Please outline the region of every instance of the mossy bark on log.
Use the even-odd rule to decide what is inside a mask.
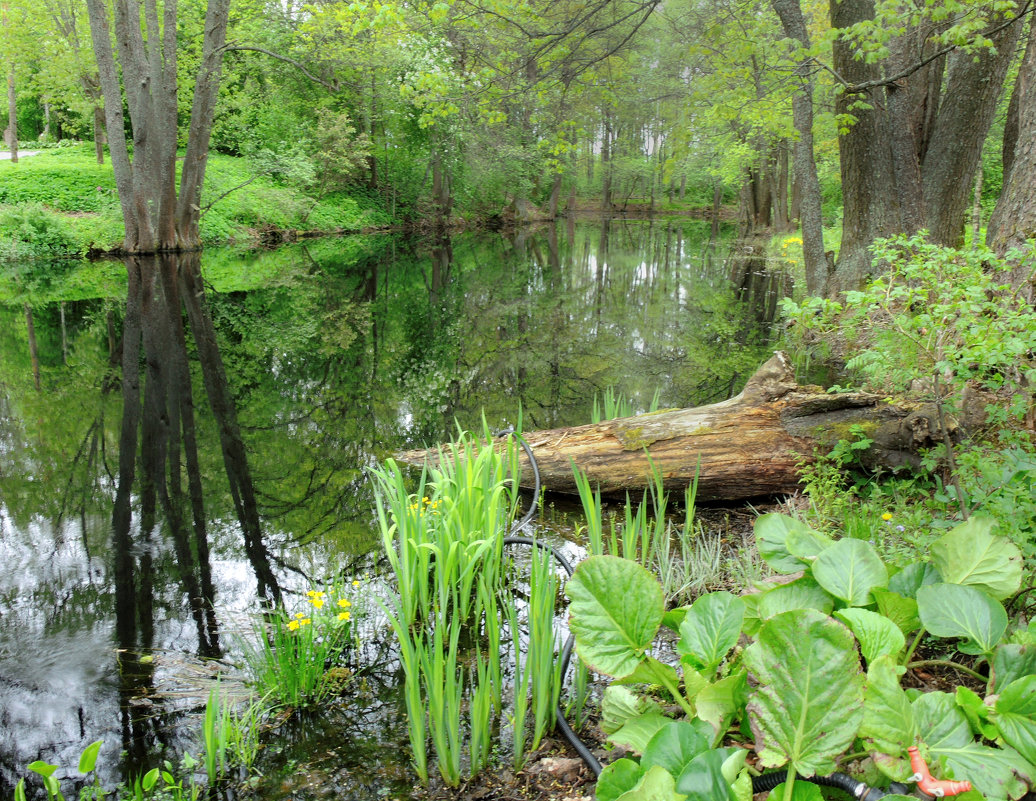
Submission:
[[[578,466],[606,497],[644,489],[652,480],[652,467],[660,472],[666,490],[683,490],[698,476],[698,500],[735,500],[792,493],[799,488],[801,466],[813,462],[816,452],[829,452],[839,440],[852,440],[857,430],[874,443],[859,454],[865,467],[895,469],[920,465],[919,452],[942,441],[935,405],[910,407],[893,405],[878,396],[865,393],[829,394],[820,388],[797,385],[792,364],[780,351],[750,378],[742,392],[729,400],[700,407],[666,410],[593,424],[525,433],[525,439],[534,451],[545,491],[576,494],[572,464]],[[396,460],[418,466],[436,457],[435,449],[399,453]],[[523,454],[522,486],[531,485],[532,473]]]

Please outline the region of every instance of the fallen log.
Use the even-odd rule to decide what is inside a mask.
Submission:
[[[727,401],[699,407],[666,410],[593,424],[526,433],[525,438],[535,454],[545,490],[571,494],[577,492],[572,467],[574,463],[606,497],[642,489],[651,482],[652,466],[661,474],[665,489],[681,491],[698,477],[698,500],[736,500],[793,493],[799,486],[801,468],[815,460],[815,454],[829,452],[840,440],[857,441],[861,436],[874,441],[866,450],[857,450],[863,467],[897,469],[920,466],[920,452],[942,441],[935,404],[911,406],[893,405],[876,395],[861,392],[830,394],[819,387],[797,385],[790,360],[779,351],[750,378],[741,393]],[[436,458],[435,449],[400,452],[396,460],[417,466]],[[532,470],[523,469],[522,486],[532,483]]]

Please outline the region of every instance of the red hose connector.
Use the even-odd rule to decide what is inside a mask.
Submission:
[[[909,781],[915,782],[919,790],[930,796],[941,798],[947,796],[954,796],[968,791],[973,788],[969,781],[948,781],[935,779],[931,774],[926,763],[915,746],[910,746],[908,750],[911,766],[915,773]]]

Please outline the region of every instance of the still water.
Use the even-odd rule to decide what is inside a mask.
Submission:
[[[326,239],[253,255],[214,250],[201,255],[66,265],[26,265],[0,272],[0,799],[9,797],[26,764],[38,758],[62,766],[58,776],[71,776],[84,746],[103,738],[99,773],[107,785],[197,747],[198,708],[265,603],[301,604],[306,590],[330,580],[359,581],[361,595],[381,592],[372,494],[363,470],[398,449],[442,442],[460,426],[501,428],[522,418],[525,430],[588,422],[595,396],[612,387],[644,411],[654,395],[663,408],[715,402],[735,393],[766,353],[779,275],[732,284],[702,222],[610,221],[524,231],[510,236],[479,234],[423,242],[388,235]],[[411,787],[397,663],[374,607],[360,621],[361,641],[352,666],[361,674],[344,700],[317,714],[293,718],[269,735],[257,791],[264,796],[376,798]],[[235,681],[233,668],[225,671],[224,689]]]

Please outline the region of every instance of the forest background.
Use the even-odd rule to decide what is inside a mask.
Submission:
[[[4,170],[0,184],[0,228],[11,256],[113,248],[122,240],[127,250],[178,249],[290,229],[335,230],[426,219],[484,224],[545,219],[574,210],[691,210],[737,220],[742,240],[800,229],[807,290],[816,296],[859,287],[872,268],[869,249],[876,238],[927,230],[933,243],[954,246],[984,238],[1000,256],[1036,231],[1033,195],[1036,55],[1028,3],[1004,2],[711,2],[640,0],[576,2],[297,3],[116,0],[3,0],[0,39],[8,91],[7,146],[15,163],[18,149],[92,140],[96,167],[86,163],[85,146]],[[154,231],[139,241],[135,214],[148,207]],[[115,170],[103,165],[107,144]],[[209,185],[200,189],[211,157]]]

